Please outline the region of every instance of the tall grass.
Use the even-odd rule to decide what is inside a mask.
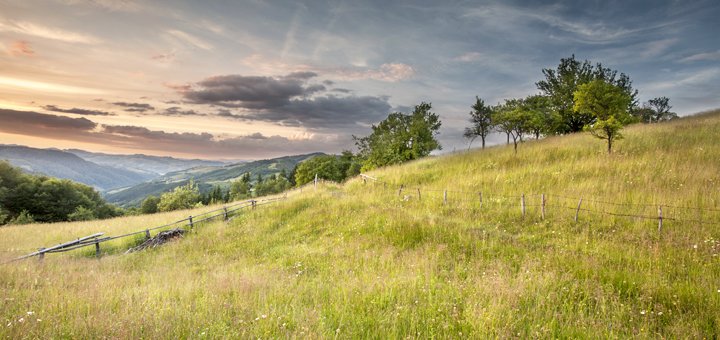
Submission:
[[[667,220],[659,233],[656,221],[583,212],[575,223],[574,210],[557,206],[575,206],[577,202],[560,196],[624,204],[652,203],[651,207],[582,203],[595,210],[612,209],[635,214],[657,214],[656,204],[720,210],[720,117],[717,113],[682,119],[673,123],[628,127],[613,156],[605,153],[602,142],[583,134],[525,142],[514,156],[512,148],[498,147],[420,160],[406,165],[377,170],[370,174],[389,184],[364,183],[358,179],[305,191],[282,203],[245,211],[233,221],[208,223],[182,239],[152,250],[126,255],[109,255],[98,260],[82,254],[50,255],[41,263],[33,260],[0,266],[0,336],[13,338],[180,337],[244,338],[251,337],[357,337],[390,338],[464,337],[623,338],[633,337],[714,338],[720,333],[720,225]],[[90,222],[0,228],[0,249],[5,258],[36,247],[100,231],[120,233],[183,218],[198,211]],[[720,223],[720,212],[665,208],[667,216]],[[540,218],[537,193],[549,195],[545,221]],[[518,196],[524,192],[529,206],[525,218],[521,218]],[[448,189],[448,204],[443,205],[442,191]],[[485,193],[482,209],[476,192]],[[410,188],[420,187],[421,197]],[[398,196],[401,183],[407,188]]]

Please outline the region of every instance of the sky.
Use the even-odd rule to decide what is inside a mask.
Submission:
[[[655,97],[668,96],[674,111],[683,116],[720,107],[720,3],[716,1],[364,1],[270,1],[0,0],[0,144],[17,144],[45,148],[78,148],[90,151],[123,154],[132,153],[206,159],[257,159],[320,151],[332,153],[354,149],[352,135],[364,136],[391,112],[410,112],[415,105],[429,101],[443,122],[439,137],[444,153],[469,147],[462,135],[476,95],[490,104],[538,93],[535,83],[542,79],[542,68],[556,68],[561,58],[575,56],[627,74],[638,91],[640,103]],[[493,136],[490,143],[503,142],[504,138]]]

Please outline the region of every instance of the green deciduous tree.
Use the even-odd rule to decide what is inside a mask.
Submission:
[[[588,131],[597,138],[607,140],[608,146],[608,153],[612,153],[612,146],[614,141],[622,138],[620,131],[625,124],[630,120],[630,116],[628,112],[628,106],[632,99],[623,89],[617,86],[601,80],[595,80],[579,87],[574,96],[574,110],[584,115],[589,115],[593,117],[593,121],[586,125],[585,130]]]
[[[429,155],[434,150],[441,149],[441,146],[435,137],[438,133],[441,123],[437,114],[431,112],[432,105],[424,102],[414,107],[413,113],[405,114],[398,112],[392,113],[384,120],[377,125],[372,125],[372,132],[369,136],[361,138],[355,137],[356,142],[363,165],[362,170],[368,170],[388,165],[397,164]]]
[[[333,155],[320,155],[304,161],[299,164],[296,169],[295,178],[296,185],[300,186],[314,181],[316,173],[318,178],[340,182],[345,178],[343,171],[343,166],[337,156]]]
[[[553,108],[558,114],[561,120],[556,129],[555,133],[563,134],[582,131],[584,127],[594,121],[594,116],[588,113],[579,112],[575,109],[574,95],[581,85],[588,83],[594,80],[600,80],[616,86],[630,98],[626,108],[628,111],[633,107],[637,106],[637,90],[632,89],[632,83],[627,75],[604,67],[599,62],[594,66],[587,60],[580,62],[574,55],[569,58],[563,58],[556,69],[542,69],[545,79],[536,83],[537,88],[546,96],[550,98]]]
[[[469,148],[474,140],[479,137],[481,140],[482,147],[484,150],[486,143],[486,138],[493,129],[492,114],[492,107],[485,105],[483,100],[476,96],[476,102],[472,106],[472,111],[470,111],[470,121],[472,125],[464,130],[464,137],[470,140],[468,147]]]
[[[157,212],[158,212],[158,205],[160,201],[160,198],[156,196],[151,195],[151,196],[146,197],[143,201],[140,206],[140,212],[143,214],[153,214]]]
[[[517,149],[518,143],[522,141],[523,136],[529,131],[530,125],[529,123],[532,117],[531,111],[527,110],[523,99],[510,99],[505,101],[505,103],[495,106],[493,110],[493,120],[498,131],[504,132],[512,139],[515,153],[517,153]]]
[[[197,185],[192,179],[185,185],[179,186],[175,188],[170,192],[163,193],[160,198],[160,202],[158,204],[158,210],[163,212],[165,211],[169,211],[192,208],[201,202],[201,196]]]
[[[231,201],[240,200],[250,197],[249,177],[246,181],[244,174],[241,178],[232,182],[230,187],[229,194]]]

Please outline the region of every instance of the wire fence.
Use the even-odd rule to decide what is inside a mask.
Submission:
[[[511,208],[515,206],[524,218],[529,207],[539,210],[542,219],[546,218],[546,213],[549,208],[557,208],[575,211],[574,220],[578,221],[582,212],[622,218],[653,220],[658,223],[658,231],[662,230],[664,222],[669,221],[680,223],[690,223],[706,225],[720,225],[720,209],[705,207],[696,207],[658,203],[628,203],[614,202],[593,197],[576,197],[551,193],[536,193],[512,195],[496,194],[478,191],[471,191],[452,188],[448,189],[426,188],[419,186],[408,186],[401,184],[391,183],[371,176],[360,175],[364,184],[373,183],[376,187],[388,192],[397,192],[397,196],[405,200],[413,198],[420,200],[431,198],[442,201],[443,206],[460,203],[477,208],[482,208],[489,205],[506,207]]]
[[[658,232],[662,229],[664,220],[679,223],[692,223],[704,225],[720,225],[720,209],[649,203],[621,203],[590,197],[574,197],[565,195],[537,193],[513,195],[495,194],[479,191],[475,192],[466,190],[426,188],[393,184],[361,173],[360,178],[364,184],[371,183],[388,194],[396,193],[403,201],[413,197],[418,200],[429,199],[442,200],[443,205],[461,203],[479,209],[489,206],[508,208],[517,208],[524,219],[530,208],[539,211],[541,219],[545,219],[548,208],[556,208],[574,211],[574,220],[578,222],[581,212],[623,218],[653,220],[658,223]],[[227,221],[237,216],[240,210],[270,204],[287,199],[288,194],[295,192],[302,192],[310,187],[317,189],[318,184],[329,182],[316,177],[314,181],[283,193],[281,197],[247,200],[169,223],[120,235],[104,237],[102,232],[47,248],[40,248],[34,252],[10,261],[12,262],[36,256],[42,259],[45,254],[64,252],[95,245],[97,257],[101,255],[100,243],[144,234],[146,239],[150,239],[153,231],[171,228],[193,228],[201,223],[221,218]],[[690,217],[686,214],[691,210],[696,216]]]

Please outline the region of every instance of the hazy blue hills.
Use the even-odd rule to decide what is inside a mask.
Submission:
[[[154,174],[136,172],[125,169],[97,164],[86,160],[72,153],[51,149],[39,149],[22,146],[6,145],[0,145],[0,160],[7,160],[13,165],[21,168],[26,172],[71,180],[92,186],[101,191],[134,185],[158,176]]]
[[[146,179],[152,178],[172,172],[196,167],[209,166],[221,166],[227,164],[223,162],[197,159],[181,159],[170,157],[166,157],[150,156],[141,154],[125,155],[117,155],[101,153],[97,153],[74,149],[63,150],[65,151],[74,154],[86,160],[100,165],[123,169],[150,176]]]
[[[312,153],[303,155],[298,155],[219,166],[201,166],[183,170],[171,172],[147,182],[138,184],[129,188],[111,191],[106,194],[106,199],[110,202],[126,206],[138,205],[144,198],[150,195],[158,196],[179,186],[184,185],[192,179],[197,183],[201,191],[205,192],[210,190],[215,184],[227,189],[231,182],[246,173],[250,173],[254,182],[259,174],[264,177],[279,173],[283,170],[289,173],[297,164],[307,159],[324,154],[322,153]]]

